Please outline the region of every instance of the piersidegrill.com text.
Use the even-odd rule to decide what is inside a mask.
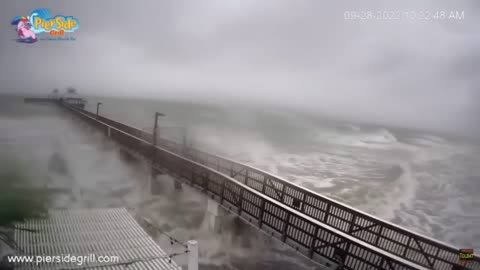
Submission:
[[[20,256],[21,255],[12,256],[8,256],[8,262],[12,264],[33,264],[37,265],[44,264],[75,264],[79,266],[86,264],[104,264],[119,263],[120,261],[119,256],[99,256],[95,254],[84,255],[80,255],[82,256],[66,254],[68,255],[54,255],[56,256],[42,255],[31,256],[26,255]]]

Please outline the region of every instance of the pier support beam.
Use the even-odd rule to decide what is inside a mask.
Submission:
[[[209,198],[207,204],[207,216],[209,229],[217,233],[221,233],[223,230],[225,226],[226,222],[226,218],[229,214],[229,212],[225,209],[217,202],[212,199]]]
[[[153,195],[158,195],[162,193],[162,186],[160,182],[157,178],[157,174],[152,168],[151,171],[149,175],[149,179],[148,179],[150,187],[150,194]]]
[[[148,181],[150,188],[150,194],[153,195],[167,194],[174,191],[178,191],[182,190],[182,183],[171,176],[167,174],[156,171],[152,168],[151,171],[148,177]],[[173,191],[172,188],[172,182],[173,184]]]
[[[194,240],[190,240],[187,242],[188,252],[188,270],[198,270],[198,242]]]
[[[179,181],[174,179],[174,186],[175,190],[182,190],[182,183]]]

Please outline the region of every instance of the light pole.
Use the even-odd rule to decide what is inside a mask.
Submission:
[[[102,103],[101,102],[97,102],[96,117],[98,120],[99,112],[99,108],[101,104],[102,106]]]
[[[153,133],[153,145],[156,146],[157,140],[157,133],[158,121],[158,117],[160,116],[164,117],[165,115],[165,114],[157,112],[155,112],[155,119]]]
[[[183,154],[185,157],[187,153],[187,131],[186,127],[182,127],[181,130],[182,128],[182,142],[183,150],[182,148]]]
[[[166,115],[161,113],[155,112],[155,119],[153,131],[153,153],[152,164],[155,163],[156,159],[156,152],[157,136],[158,118],[160,116],[164,117]]]

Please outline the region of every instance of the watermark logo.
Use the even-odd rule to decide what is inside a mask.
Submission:
[[[463,266],[464,266],[469,262],[467,261],[473,260],[474,256],[474,250],[472,249],[460,249],[459,252],[459,264]]]
[[[78,19],[72,16],[67,16],[61,15],[51,16],[49,9],[34,9],[29,16],[17,16],[11,21],[11,25],[14,25],[18,37],[16,41],[23,43],[34,43],[40,40],[75,40],[75,38],[71,36],[66,37],[65,33],[72,33],[78,29],[80,24]]]

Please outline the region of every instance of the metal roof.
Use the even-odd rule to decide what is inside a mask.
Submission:
[[[125,208],[117,209],[51,210],[47,219],[34,219],[18,225],[14,233],[14,237],[21,251],[18,255],[43,256],[57,256],[58,260],[67,255],[76,256],[88,256],[83,258],[83,264],[68,262],[43,263],[39,265],[32,263],[17,264],[15,269],[134,269],[181,269],[174,261],[169,262],[168,256],[141,227]],[[119,262],[103,263],[93,260],[99,256],[118,256]],[[26,230],[35,230],[31,232]]]

